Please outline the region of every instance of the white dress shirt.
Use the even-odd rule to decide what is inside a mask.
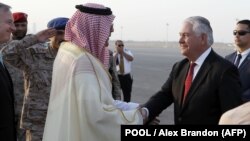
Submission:
[[[128,61],[123,55],[124,61],[124,75],[131,73],[131,71],[132,61]],[[133,57],[134,57],[131,51],[127,49],[124,48],[124,52],[125,52]],[[119,74],[120,74],[119,69],[120,71],[119,65],[116,65],[116,66],[118,73]],[[118,58],[117,56],[119,63],[120,61],[120,55],[118,52]]]
[[[238,66],[239,68],[242,63],[246,58],[250,52],[250,48],[248,48],[248,49],[244,51],[241,53],[239,53],[237,50],[237,56],[239,54],[241,54],[242,58],[240,59],[239,66]],[[237,57],[236,56],[236,58],[237,58]],[[235,58],[235,60],[236,60],[236,59]]]

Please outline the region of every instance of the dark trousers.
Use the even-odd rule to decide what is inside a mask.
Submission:
[[[133,80],[130,74],[125,74],[127,75],[118,75],[121,87],[123,94],[125,103],[126,102],[130,102],[131,98],[132,86]]]

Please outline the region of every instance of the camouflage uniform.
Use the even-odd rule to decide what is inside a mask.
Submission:
[[[3,61],[5,62],[5,66],[8,70],[11,76],[13,82],[14,92],[14,100],[15,108],[15,120],[16,124],[17,136],[18,141],[25,141],[25,130],[20,128],[20,123],[22,107],[23,103],[24,91],[24,83],[23,72],[20,70],[10,65],[3,57]],[[3,55],[4,56],[9,53],[11,53],[12,52],[7,52],[7,50],[11,50],[16,47],[20,47],[22,48],[30,46],[36,43],[37,43],[37,39],[30,35],[29,35],[23,40],[19,40],[21,41],[15,40],[13,40],[6,43],[0,45],[1,52]],[[5,49],[7,49],[6,51],[2,51]]]
[[[113,53],[110,49],[109,51],[110,58],[109,63],[109,72],[112,78],[112,95],[115,100],[121,100],[121,95],[122,95],[121,91],[122,92],[120,84],[118,77],[118,74],[117,73],[115,61],[113,55]]]
[[[7,53],[5,53],[4,58],[7,62],[16,67],[22,70],[24,73],[25,92],[23,110],[22,108],[21,127],[28,131],[26,134],[27,141],[30,139],[38,141],[42,139],[43,132],[45,123],[48,105],[51,85],[52,74],[52,70],[53,64],[57,51],[53,49],[47,44],[43,43],[44,44],[40,43],[28,48],[10,48],[3,51]]]
[[[23,104],[24,90],[24,79],[22,70],[20,70],[17,68],[7,63],[5,63],[5,66],[8,70],[12,80],[14,89],[14,95],[15,115],[16,129],[17,133],[17,137],[18,141],[25,141],[25,130],[21,128],[20,127],[20,123],[22,108]],[[32,35],[28,35],[26,36],[30,36]],[[10,44],[11,40],[10,42],[7,44]]]

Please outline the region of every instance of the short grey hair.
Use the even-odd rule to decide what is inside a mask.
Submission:
[[[197,35],[202,35],[200,34],[205,33],[207,35],[208,39],[207,38],[208,42],[208,46],[211,46],[214,42],[213,35],[213,31],[210,25],[209,19],[208,21],[206,18],[199,16],[194,16],[192,17],[187,18],[184,22],[187,22],[193,25],[193,30],[196,34]]]

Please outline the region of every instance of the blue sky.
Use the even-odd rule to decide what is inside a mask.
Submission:
[[[30,33],[36,32],[42,29],[46,28],[47,22],[53,18],[58,17],[71,17],[75,11],[74,5],[90,2],[94,2],[99,3],[111,8],[116,18],[114,22],[114,26],[115,32],[112,34],[111,39],[135,40],[136,41],[177,41],[179,37],[178,35],[182,21],[186,18],[192,16],[203,16],[210,20],[214,33],[215,42],[233,42],[233,37],[232,32],[235,26],[237,19],[249,19],[250,7],[249,9],[250,1],[248,0],[40,0],[42,1],[34,0],[1,0],[1,2],[8,4],[12,6],[12,12],[22,11],[28,13],[29,29]]]

